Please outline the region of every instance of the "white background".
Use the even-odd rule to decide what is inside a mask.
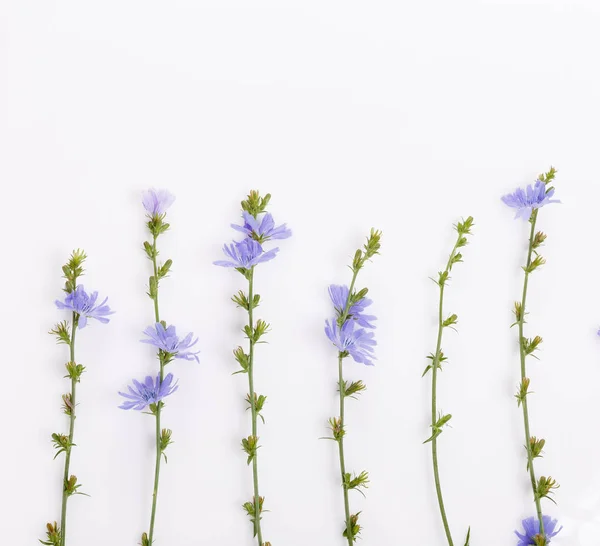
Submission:
[[[455,238],[451,225],[463,216],[475,216],[474,236],[447,292],[447,311],[459,314],[459,334],[448,331],[443,348],[451,360],[440,376],[439,406],[454,417],[440,440],[441,473],[450,522],[457,545],[472,524],[472,546],[505,546],[517,543],[512,531],[533,511],[525,468],[521,414],[513,398],[519,374],[511,307],[520,294],[527,228],[499,199],[552,165],[558,167],[557,195],[564,203],[543,209],[538,226],[547,233],[546,266],[532,277],[527,333],[545,337],[539,361],[530,360],[532,432],[547,439],[546,455],[537,464],[538,473],[558,479],[557,506],[544,502],[545,510],[566,526],[554,545],[600,545],[600,483],[597,403],[600,374],[598,251],[598,199],[600,5],[595,0],[372,2],[16,1],[2,3],[0,156],[2,188],[2,433],[0,487],[3,543],[17,546],[35,544],[47,521],[58,519],[63,457],[53,461],[50,434],[67,430],[60,408],[66,348],[55,344],[47,329],[68,316],[53,307],[62,287],[60,268],[73,248],[84,247],[89,255],[84,285],[107,296],[116,313],[108,327],[94,322],[77,337],[78,360],[88,368],[81,382],[72,469],[92,497],[73,497],[69,504],[69,545],[134,546],[148,525],[153,465],[153,418],[119,410],[118,389],[156,369],[152,349],[139,343],[142,329],[152,322],[152,305],[145,294],[150,265],[140,247],[146,236],[140,194],[145,187],[167,187],[178,197],[169,214],[172,230],[160,240],[162,256],[174,259],[173,273],[161,288],[161,313],[183,333],[192,330],[200,336],[201,363],[174,362],[181,390],[169,400],[163,419],[175,436],[161,480],[156,546],[251,546],[250,525],[239,505],[251,496],[251,476],[238,442],[250,432],[244,404],[247,377],[236,375],[231,350],[241,342],[244,314],[228,300],[245,282],[238,273],[213,266],[239,217],[239,202],[252,187],[273,194],[271,212],[295,231],[275,260],[257,269],[257,288],[264,300],[258,315],[272,324],[272,333],[257,354],[257,390],[268,397],[261,435],[261,488],[270,512],[263,517],[265,537],[275,546],[342,546],[343,510],[335,444],[323,440],[328,417],[336,414],[336,353],[323,334],[323,320],[331,314],[326,285],[349,281],[348,260],[373,225],[383,230],[382,253],[361,273],[359,285],[369,287],[379,321],[376,367],[346,362],[347,378],[362,378],[369,388],[360,401],[348,403],[347,456],[349,470],[369,469],[372,481],[366,499],[352,495],[352,511],[361,510],[365,546],[445,544],[435,499],[427,438],[430,380],[420,377],[435,340],[436,287],[427,279],[442,267]]]

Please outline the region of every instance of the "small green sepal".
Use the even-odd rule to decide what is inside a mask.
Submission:
[[[61,542],[61,533],[59,528],[57,522],[47,523],[46,528],[46,533],[47,537],[45,541],[40,539],[39,540],[40,543],[47,546],[60,546]]]
[[[535,491],[535,495],[537,499],[546,498],[556,504],[554,500],[550,495],[554,494],[554,490],[560,487],[556,481],[551,477],[541,476],[538,480]]]
[[[56,338],[57,343],[61,343],[69,345],[71,344],[69,329],[69,322],[66,320],[56,324],[54,328],[49,331],[49,334],[54,335]]]
[[[261,447],[258,444],[259,438],[256,436],[251,435],[246,438],[242,438],[242,448],[248,456],[247,461],[248,466],[254,458],[259,447]]]
[[[432,429],[432,435],[426,440],[422,443],[427,443],[432,441],[438,437],[443,431],[443,427],[449,422],[453,415],[450,414],[445,415],[439,414],[437,422],[430,426]]]
[[[342,534],[343,536],[352,540],[356,539],[360,533],[362,529],[360,525],[358,524],[358,520],[360,512],[351,515],[348,523],[347,521],[344,530]],[[348,536],[348,532],[350,532],[350,537]]]

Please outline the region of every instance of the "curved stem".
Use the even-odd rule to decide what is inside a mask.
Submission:
[[[346,533],[349,546],[353,546],[354,540],[349,503],[349,495],[346,480],[346,473],[343,435],[337,441],[338,445],[341,476],[343,492],[345,515]],[[338,357],[338,376],[340,403],[340,430],[344,430],[345,424],[345,383],[343,377],[343,357],[341,352]],[[341,326],[347,321],[351,297],[355,284],[359,269],[353,270],[353,275],[348,293],[348,298],[344,309],[339,319]]]
[[[353,542],[352,526],[350,516],[349,499],[348,490],[345,477],[346,473],[345,465],[343,437],[339,437],[338,442],[340,466],[344,501],[345,517],[347,538],[349,546],[352,546]],[[339,356],[338,361],[339,378],[340,400],[340,427],[343,431],[344,423],[345,397],[344,387],[343,370],[342,364],[343,360],[342,356]]]
[[[74,434],[76,403],[76,391],[77,379],[71,378],[71,396],[70,400],[71,404],[68,446],[66,453],[65,460],[63,480],[63,487],[61,513],[61,546],[64,546],[66,542],[66,533],[67,503],[68,497],[67,484],[69,479],[70,469],[71,452],[74,438]],[[70,362],[75,363],[75,337],[78,324],[78,316],[76,312],[72,312],[72,327],[70,345]]]
[[[152,546],[153,542],[155,520],[156,516],[156,512],[162,453],[161,448],[161,404],[159,403],[156,410],[156,454],[153,493],[149,533],[148,535],[149,545]],[[154,295],[154,306],[155,322],[160,322],[159,308],[158,303],[158,271],[156,257],[157,252],[156,247],[157,235],[153,236],[153,256],[152,260],[154,277],[156,281],[156,292]],[[164,365],[162,357],[160,357],[160,380],[163,381],[164,377]]]
[[[437,373],[440,366],[441,354],[441,347],[444,327],[443,308],[445,281],[442,283],[438,283],[440,288],[438,308],[438,331],[436,347],[432,364],[432,388],[431,417],[432,433],[435,431],[434,427],[438,419],[437,414]],[[431,442],[433,470],[437,499],[444,529],[449,546],[453,546],[453,542],[444,504],[441,486],[438,463],[437,436],[434,434]],[[449,273],[458,245],[461,235],[459,234],[457,241],[451,253],[446,266],[445,273]]]
[[[258,546],[263,546],[261,523],[260,524],[261,514],[258,469],[258,461],[257,450],[255,450],[252,461],[254,504],[254,533],[258,541]],[[257,416],[254,383],[254,340],[250,337],[249,344],[249,360],[248,371],[249,393],[251,414],[252,426],[252,436],[257,439]],[[248,307],[248,325],[253,332],[254,324],[253,319],[254,297],[254,289],[253,285],[254,279],[254,265],[250,270],[249,278]]]
[[[526,379],[526,355],[525,351],[523,329],[526,305],[527,294],[529,275],[529,267],[532,261],[533,247],[537,217],[537,209],[532,214],[530,221],[531,225],[526,267],[524,279],[521,303],[521,311],[518,322],[520,354],[520,362],[521,380]],[[544,528],[541,505],[541,501],[536,492],[536,486],[537,482],[533,462],[533,455],[531,450],[529,416],[528,410],[527,395],[524,395],[522,403],[525,437],[525,445],[527,453],[528,466],[535,504],[540,527],[540,534],[544,535]]]
[[[157,289],[153,299],[154,303],[155,323],[160,321],[159,313],[158,296],[158,270],[156,257],[157,255],[157,235],[153,235],[153,256],[152,260],[153,266],[153,274],[156,281],[156,287]]]

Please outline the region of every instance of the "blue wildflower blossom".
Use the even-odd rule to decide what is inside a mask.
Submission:
[[[197,356],[200,351],[194,352],[190,350],[198,341],[198,338],[193,339],[193,334],[189,333],[184,339],[180,340],[176,333],[176,328],[172,325],[165,328],[159,321],[154,325],[149,327],[144,330],[144,334],[150,339],[142,339],[141,342],[149,344],[171,355],[175,358],[189,361],[194,360],[199,361]]]
[[[507,205],[512,208],[516,208],[517,210],[515,218],[521,218],[528,221],[534,209],[540,208],[547,204],[554,203],[560,203],[560,201],[551,199],[554,194],[554,189],[550,189],[547,193],[545,184],[542,180],[537,180],[534,186],[528,185],[525,190],[518,188],[511,194],[504,195],[501,199]]]
[[[377,327],[371,322],[377,319],[375,316],[364,314],[365,308],[372,304],[372,300],[367,298],[362,298],[351,305],[348,311],[348,319],[352,319],[356,321],[358,325],[367,328],[373,328]],[[330,297],[339,318],[344,312],[349,296],[349,288],[345,285],[329,285],[329,291]]]
[[[356,362],[368,365],[373,365],[375,340],[374,339],[374,333],[368,332],[363,328],[355,329],[355,321],[349,320],[340,328],[336,320],[334,318],[330,321],[326,319],[325,332],[330,341],[337,347],[340,352],[349,354]]]
[[[165,213],[168,208],[172,205],[176,197],[167,190],[163,190],[150,189],[143,192],[142,197],[142,203],[149,216],[160,216]]]
[[[255,239],[261,242],[271,239],[285,239],[290,237],[292,233],[285,224],[276,227],[273,217],[270,213],[265,213],[261,221],[260,221],[247,211],[243,211],[244,226],[240,226],[235,224],[231,224],[232,228],[243,233],[247,236]]]
[[[229,245],[224,245],[223,252],[231,259],[227,260],[219,260],[212,263],[217,266],[230,267],[246,269],[250,269],[257,264],[268,261],[274,258],[279,250],[279,247],[265,252],[259,242],[253,239],[248,238],[239,242],[235,242]]]
[[[114,313],[106,303],[108,298],[105,298],[100,304],[96,305],[98,297],[98,292],[94,292],[90,294],[86,292],[83,285],[78,285],[75,290],[66,295],[64,302],[58,300],[54,301],[58,309],[64,309],[72,311],[78,314],[78,328],[81,329],[87,325],[87,319],[91,318],[95,319],[104,324],[109,322],[107,316]]]
[[[526,534],[522,534],[517,531],[515,533],[519,539],[517,546],[536,546],[535,536],[539,536],[540,528],[538,518],[530,517],[521,521]],[[549,516],[542,516],[544,527],[545,538],[546,540],[545,544],[549,544],[552,537],[556,536],[562,529],[562,525],[558,530],[555,530],[558,523],[557,519],[553,519]]]
[[[140,411],[144,409],[151,404],[156,404],[177,390],[178,388],[177,383],[173,384],[173,375],[170,373],[165,376],[163,381],[160,380],[160,374],[154,379],[150,376],[146,377],[143,384],[134,379],[132,381],[135,389],[128,385],[128,393],[119,392],[120,395],[127,399],[118,407],[127,410],[132,409]]]

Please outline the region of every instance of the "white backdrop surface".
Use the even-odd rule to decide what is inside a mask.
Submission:
[[[348,403],[347,460],[350,470],[368,469],[372,478],[366,499],[353,494],[352,506],[361,512],[364,545],[445,545],[435,499],[427,437],[430,381],[420,377],[435,341],[436,287],[427,279],[442,267],[453,242],[452,224],[462,216],[475,216],[474,236],[447,292],[447,311],[459,314],[459,334],[447,333],[444,349],[450,360],[440,377],[439,406],[454,417],[440,440],[441,472],[450,523],[458,543],[471,524],[473,546],[515,545],[513,531],[533,510],[525,469],[521,415],[513,396],[520,372],[510,307],[520,293],[528,230],[498,199],[554,164],[558,169],[557,196],[564,203],[543,209],[538,226],[547,233],[546,266],[532,276],[527,333],[544,337],[540,361],[530,361],[532,431],[547,440],[546,455],[537,462],[538,473],[558,479],[557,506],[545,503],[547,513],[560,519],[565,528],[552,544],[574,546],[600,545],[600,482],[597,404],[600,375],[598,252],[598,200],[600,6],[595,0],[373,2],[12,1],[1,4],[0,166],[4,233],[1,239],[3,405],[0,498],[3,542],[16,546],[35,544],[48,522],[59,518],[62,457],[52,462],[51,433],[67,429],[59,398],[69,385],[62,377],[66,353],[46,332],[66,315],[53,307],[61,292],[60,267],[72,249],[82,247],[89,255],[84,285],[107,296],[116,313],[108,326],[92,324],[78,335],[77,352],[87,369],[78,392],[80,402],[72,469],[92,497],[73,497],[69,504],[69,545],[133,546],[148,523],[153,465],[153,418],[117,409],[119,389],[156,369],[151,349],[139,343],[142,329],[152,322],[152,306],[145,294],[150,265],[140,247],[145,236],[140,194],[146,187],[167,187],[178,197],[169,214],[172,230],[160,240],[162,256],[174,259],[173,273],[161,287],[161,313],[169,321],[200,336],[201,364],[177,362],[171,366],[181,385],[165,409],[163,422],[175,435],[161,479],[156,546],[252,546],[250,527],[240,505],[250,497],[251,480],[239,442],[250,430],[245,408],[246,376],[236,376],[231,350],[241,342],[244,314],[228,300],[245,283],[239,274],[213,266],[239,217],[239,202],[252,187],[273,194],[271,212],[295,231],[275,260],[258,268],[259,316],[272,324],[272,333],[256,355],[257,390],[268,396],[261,436],[261,487],[271,511],[263,517],[265,536],[275,546],[341,546],[342,503],[335,444],[323,440],[327,419],[336,413],[336,354],[322,332],[330,310],[326,285],[349,282],[348,261],[372,226],[383,229],[382,254],[366,267],[358,284],[369,287],[378,324],[377,365],[369,368],[347,361],[347,376],[369,385],[361,401]]]

